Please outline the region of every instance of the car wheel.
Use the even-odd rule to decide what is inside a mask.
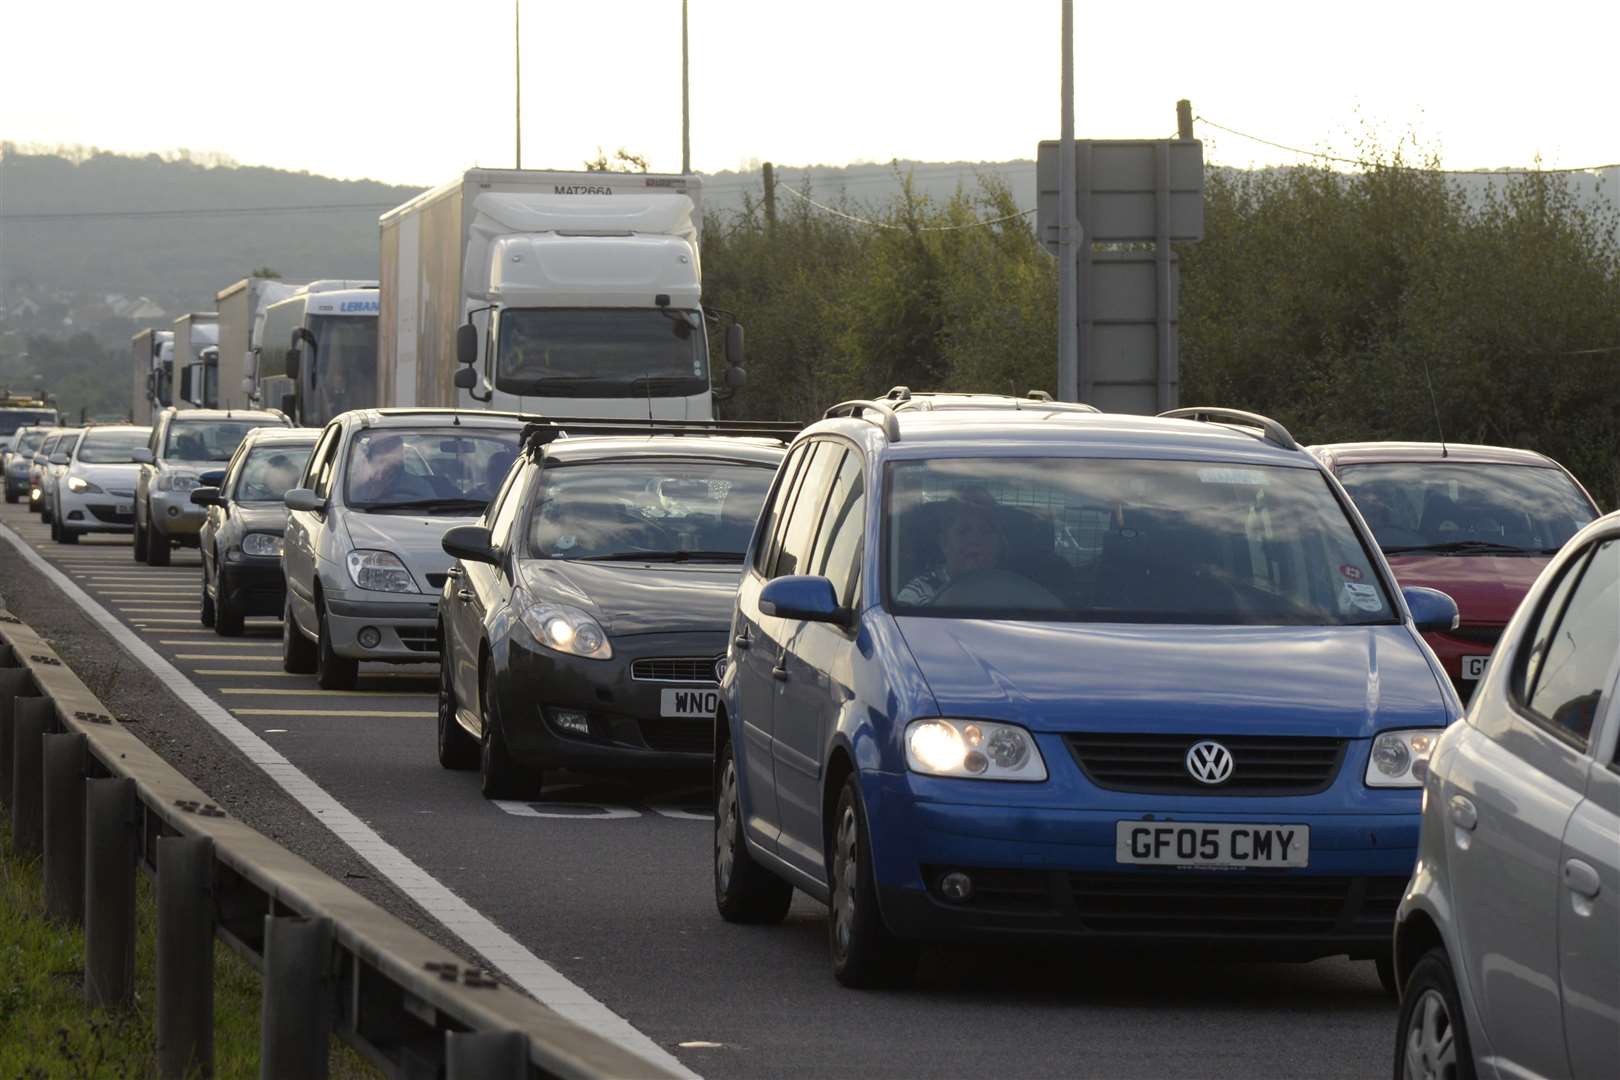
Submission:
[[[316,644],[317,652],[316,672],[318,685],[324,689],[345,691],[354,689],[358,672],[358,662],[353,659],[338,656],[332,648],[330,627],[327,615],[323,606],[319,613],[319,637]]]
[[[793,886],[760,866],[749,854],[743,833],[737,769],[731,745],[727,744],[720,752],[714,823],[714,893],[719,914],[729,922],[751,924],[778,924],[786,917],[793,898]]]
[[[60,528],[53,516],[46,521],[49,526],[49,537],[52,542],[60,542]]]
[[[72,545],[77,543],[81,534],[78,530],[73,529],[63,524],[58,524],[58,539],[60,543]]]
[[[133,559],[138,563],[144,563],[146,559],[147,541],[146,529],[137,523],[134,530],[133,539]]]
[[[311,674],[315,672],[317,659],[315,646],[298,627],[291,611],[290,597],[284,602],[283,623],[283,671],[295,674]]]
[[[167,535],[154,525],[149,524],[147,532],[147,539],[146,562],[150,567],[165,567],[170,565],[171,559],[170,541]]]
[[[40,512],[42,523],[51,526],[54,522],[54,517],[51,511],[51,505],[47,502],[42,500],[40,508]]]
[[[231,601],[229,584],[221,567],[217,575],[215,591],[216,597],[214,604],[216,634],[225,637],[240,637],[244,630],[244,614]]]
[[[1475,1080],[1475,1069],[1454,976],[1449,959],[1443,948],[1435,947],[1420,959],[1407,980],[1398,1023],[1394,1068],[1394,1080]]]
[[[199,621],[203,627],[216,627],[216,614],[214,602],[208,591],[208,579],[206,563],[201,572],[201,582],[200,589],[201,593]]]
[[[829,941],[834,975],[841,984],[857,989],[902,986],[912,978],[920,950],[916,945],[895,938],[881,919],[872,872],[870,834],[854,774],[845,780],[834,815],[831,850],[827,858],[830,890]]]
[[[437,753],[440,766],[450,770],[469,770],[479,765],[479,747],[456,719],[457,702],[455,697],[451,664],[444,632],[440,627],[440,668],[437,713]]]
[[[5,492],[4,497],[6,504],[16,504],[19,500],[19,496],[8,488]]]
[[[541,794],[542,776],[538,771],[524,771],[512,758],[501,730],[493,664],[486,664],[481,678],[480,711],[481,722],[480,755],[481,792],[486,799],[514,800],[537,799]]]

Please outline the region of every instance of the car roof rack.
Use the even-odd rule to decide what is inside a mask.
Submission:
[[[522,434],[522,441],[527,446],[543,447],[561,438],[596,436],[678,436],[756,438],[776,441],[784,444],[792,440],[802,429],[802,423],[787,421],[755,421],[652,419],[646,420],[579,417],[530,416]]]
[[[900,385],[890,389],[881,400],[901,405],[909,402],[922,409],[929,410],[933,408],[931,399],[937,397],[965,398],[991,398],[1012,401],[1015,410],[1020,408],[1020,402],[1030,402],[1040,406],[1050,406],[1054,409],[1090,413],[1100,413],[1099,409],[1086,403],[1058,401],[1048,391],[1032,389],[1021,395],[992,392],[940,390],[936,391],[913,391],[908,386]]]
[[[1178,418],[1258,430],[1260,439],[1285,449],[1298,451],[1302,449],[1300,445],[1282,424],[1266,416],[1236,409],[1208,406],[1172,409],[1157,415],[1162,418]]]
[[[839,403],[826,410],[823,415],[825,419],[843,417],[865,420],[879,427],[889,442],[900,442],[900,429],[895,410],[889,400],[856,399]],[[910,400],[909,388],[898,387],[890,392],[904,391],[906,397],[893,400]]]

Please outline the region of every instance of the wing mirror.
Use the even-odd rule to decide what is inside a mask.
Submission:
[[[200,473],[199,480],[200,484],[217,488],[223,485],[226,473],[225,470],[211,470]]]
[[[460,364],[468,366],[476,365],[478,358],[478,335],[476,327],[470,322],[461,324],[457,329],[456,342],[456,349],[457,359]]]
[[[789,575],[774,579],[765,586],[759,597],[759,606],[762,613],[768,616],[811,622],[821,622],[848,625],[852,613],[840,606],[832,583],[827,577],[804,575]]]
[[[289,510],[320,513],[324,511],[326,506],[325,500],[311,489],[307,488],[295,488],[287,491],[284,496],[284,503]]]
[[[453,377],[453,384],[457,389],[470,391],[478,386],[478,374],[474,367],[462,367],[456,371]]]
[[[1411,586],[1402,588],[1402,594],[1411,613],[1416,629],[1421,632],[1446,632],[1456,629],[1459,624],[1459,611],[1454,599],[1444,592],[1426,587]]]
[[[131,460],[135,463],[143,465],[151,465],[155,464],[155,457],[152,451],[146,447],[136,447],[130,451]]]
[[[200,486],[192,490],[190,494],[190,503],[202,506],[211,506],[222,505],[219,488],[215,486]]]
[[[471,525],[453,528],[445,532],[441,541],[442,549],[448,554],[463,560],[494,565],[499,563],[499,554],[492,546],[490,529],[481,526]]]
[[[49,464],[55,466],[64,466],[69,465],[71,460],[68,454],[62,453],[55,453],[49,459]]]

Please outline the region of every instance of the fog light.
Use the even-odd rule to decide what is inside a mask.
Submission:
[[[589,727],[588,714],[578,710],[552,709],[548,711],[553,724],[557,727],[572,734],[589,735]]]
[[[374,627],[367,626],[362,628],[357,635],[358,642],[364,649],[375,649],[380,645],[382,638],[380,631]]]
[[[167,516],[171,518],[175,518],[179,516],[181,511],[180,511],[179,507],[171,506],[167,510]]]
[[[76,521],[83,520],[84,516],[82,512],[77,510],[69,511],[68,519]]]
[[[964,903],[971,899],[973,892],[973,884],[968,874],[958,871],[953,871],[944,875],[939,881],[939,889],[944,898],[955,903]]]

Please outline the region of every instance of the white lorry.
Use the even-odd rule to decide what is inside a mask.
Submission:
[[[131,420],[136,425],[149,426],[159,411],[173,403],[173,378],[174,332],[166,330],[144,329],[133,335],[131,343],[132,355],[132,397]]]
[[[173,369],[176,386],[174,403],[201,408],[214,408],[218,403],[218,315],[213,312],[184,314],[175,320]]]
[[[454,406],[573,416],[704,419],[713,417],[713,399],[742,384],[742,328],[732,316],[702,308],[699,250],[701,183],[697,176],[475,169],[388,212],[380,218],[381,301],[379,398],[387,406]],[[711,384],[707,325],[729,319],[724,337],[727,367],[720,391]]]
[[[255,382],[261,407],[281,409],[302,426],[321,426],[343,411],[378,406],[378,290],[376,281],[326,279],[298,287],[293,294],[264,308],[261,334],[248,376]]]
[[[256,369],[256,356],[262,344],[262,331],[266,310],[272,304],[295,294],[303,286],[279,280],[255,277],[241,280],[218,292],[215,297],[219,323],[219,407],[261,408],[256,380],[249,378],[249,372]]]

